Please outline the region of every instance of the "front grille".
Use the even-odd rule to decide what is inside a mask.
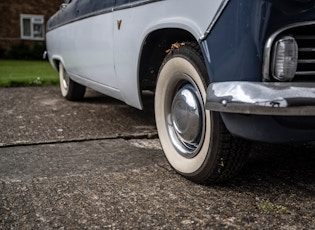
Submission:
[[[315,25],[302,26],[294,28],[284,32],[283,34],[289,35],[295,38],[299,48],[298,53],[298,64],[296,73],[293,81],[306,82],[315,81]]]
[[[315,36],[301,35],[296,35],[295,38],[298,44],[299,49],[298,56],[298,67],[296,72],[296,76],[294,80],[301,81],[314,81],[315,79]]]

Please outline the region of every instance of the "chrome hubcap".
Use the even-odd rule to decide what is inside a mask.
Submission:
[[[172,128],[169,130],[172,141],[173,144],[182,155],[188,158],[194,157],[198,152],[202,139],[204,135],[204,121],[203,102],[201,98],[200,94],[196,86],[192,85],[190,82],[181,86],[178,90],[173,99],[171,107],[171,118]]]
[[[68,90],[69,81],[69,77],[66,71],[64,69],[63,71],[63,75],[61,81],[62,79],[62,84],[65,90]]]

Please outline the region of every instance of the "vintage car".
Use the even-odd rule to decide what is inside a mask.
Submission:
[[[315,0],[138,0],[68,0],[61,6],[59,11],[48,20],[47,27],[47,50],[50,63],[59,72],[61,93],[67,100],[78,100],[83,98],[86,86],[120,100],[138,109],[142,109],[141,93],[145,90],[152,90],[155,94],[155,119],[161,145],[169,163],[180,174],[193,181],[204,184],[224,181],[234,176],[243,165],[248,153],[248,140],[270,142],[315,141]]]

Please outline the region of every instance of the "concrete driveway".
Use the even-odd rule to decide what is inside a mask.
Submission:
[[[113,99],[88,91],[87,97],[81,102],[69,102],[62,99],[57,87],[43,87],[39,88],[0,88],[0,229],[185,229],[315,229],[315,143],[301,144],[273,145],[253,143],[250,158],[239,176],[225,184],[209,186],[203,186],[192,183],[179,176],[169,167],[160,148],[154,122],[153,95],[149,94],[144,95],[146,111],[139,111]]]

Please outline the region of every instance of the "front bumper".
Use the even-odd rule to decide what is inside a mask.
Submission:
[[[315,116],[315,83],[290,83],[248,82],[240,82],[234,81],[232,82],[219,82],[210,84],[207,90],[206,109],[214,111],[229,113],[264,115],[295,116]]]

